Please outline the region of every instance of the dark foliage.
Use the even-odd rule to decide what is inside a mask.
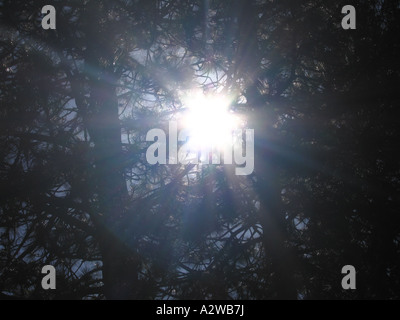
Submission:
[[[400,140],[399,90],[400,86],[400,1],[353,1],[357,14],[357,30],[342,30],[342,3],[337,1],[239,0],[229,1],[89,0],[51,1],[57,11],[57,30],[43,30],[41,9],[48,1],[0,0],[0,299],[400,299],[400,161],[397,150]],[[235,176],[232,166],[151,165],[146,162],[146,132],[153,128],[168,128],[167,122],[182,109],[181,92],[196,86],[212,92],[220,88],[234,99],[230,108],[247,120],[246,126],[255,130],[255,171],[250,176]],[[41,287],[41,267],[47,264],[55,265],[57,272],[57,290],[44,291]],[[341,268],[349,263],[357,269],[357,290],[343,290]]]

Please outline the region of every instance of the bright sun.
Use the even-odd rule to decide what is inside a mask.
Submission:
[[[227,97],[218,95],[206,95],[202,93],[194,93],[182,100],[187,110],[183,117],[183,126],[188,130],[189,134],[188,146],[193,151],[198,151],[209,147],[221,149],[227,144],[232,142],[232,134],[233,130],[238,129],[240,125],[239,119],[233,112],[229,111],[230,100]]]

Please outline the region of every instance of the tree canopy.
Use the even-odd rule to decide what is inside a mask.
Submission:
[[[0,298],[57,299],[400,299],[400,197],[400,161],[396,151],[400,141],[400,116],[398,91],[400,87],[400,2],[384,0],[352,1],[357,13],[357,29],[344,30],[341,25],[343,3],[339,1],[209,0],[64,0],[42,1],[0,0],[0,23]],[[168,122],[175,119],[186,107],[182,96],[194,90],[230,96],[230,111],[240,116],[248,128],[254,129],[254,172],[246,176],[235,175],[233,165],[151,164],[146,160],[146,133],[155,128],[168,129]],[[43,265],[54,265],[57,273],[57,290],[42,290]],[[353,265],[357,271],[357,290],[344,290],[341,285],[344,265]],[[49,4],[56,8],[56,29],[43,29],[41,8]]]

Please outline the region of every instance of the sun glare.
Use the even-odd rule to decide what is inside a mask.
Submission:
[[[192,151],[199,151],[205,148],[214,148],[221,149],[227,144],[232,142],[232,131],[240,127],[240,123],[239,119],[235,114],[229,110],[230,101],[226,96],[212,95],[206,95],[202,93],[197,93],[185,98],[184,103],[187,111],[183,117],[183,126],[189,131],[189,138],[188,145]]]

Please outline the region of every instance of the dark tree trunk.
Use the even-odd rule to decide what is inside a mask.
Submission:
[[[95,176],[93,183],[94,192],[98,195],[95,221],[98,225],[98,239],[103,260],[103,272],[104,292],[106,299],[133,299],[138,298],[137,288],[138,278],[138,264],[135,253],[135,248],[131,247],[134,235],[126,229],[126,225],[122,223],[127,214],[126,205],[128,198],[128,194],[121,157],[122,153],[121,144],[121,130],[118,112],[118,101],[115,87],[116,77],[113,64],[114,58],[113,33],[104,26],[98,23],[103,13],[98,10],[98,6],[94,6],[91,11],[88,36],[90,40],[85,57],[85,72],[88,83],[89,96],[87,104],[82,111],[90,138],[94,145],[93,150],[94,154]]]
[[[268,106],[264,106],[263,109],[256,110],[251,118],[250,123],[255,131],[255,153],[254,166],[255,182],[254,186],[260,200],[259,220],[263,230],[262,242],[265,255],[265,275],[266,283],[269,283],[271,287],[264,288],[267,291],[266,298],[283,299],[297,299],[297,290],[294,282],[295,258],[291,253],[287,224],[281,196],[282,185],[281,184],[279,171],[282,170],[278,155],[271,145],[272,142],[277,139],[277,133],[274,133],[273,124],[273,120],[274,116],[267,110]],[[268,119],[268,122],[260,122],[259,119]]]

